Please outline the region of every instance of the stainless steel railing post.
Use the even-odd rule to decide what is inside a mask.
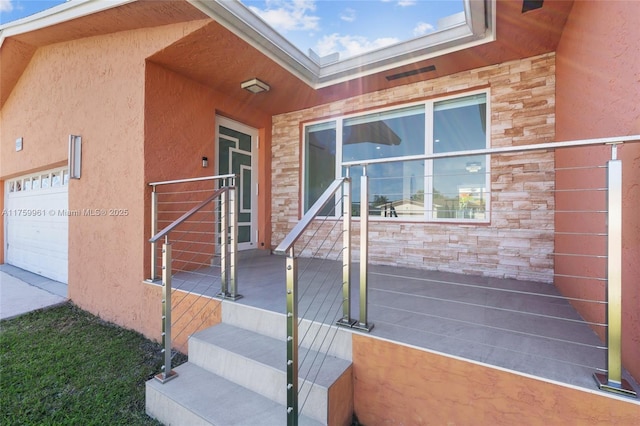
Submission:
[[[237,300],[243,297],[238,293],[237,284],[237,267],[238,245],[238,208],[236,180],[234,179],[233,185],[229,187],[229,204],[228,208],[229,214],[229,226],[230,224],[229,241],[230,250],[229,257],[229,283],[230,293],[229,298],[232,300]]]
[[[156,187],[155,184],[152,188],[151,199],[151,237],[155,236],[158,231],[158,195],[156,191]],[[151,271],[150,278],[152,281],[156,279],[157,257],[157,251],[156,253],[157,246],[156,242],[151,242],[151,258],[150,267]]]
[[[162,342],[164,363],[162,372],[154,377],[162,383],[165,383],[178,375],[171,368],[172,359],[171,355],[172,351],[171,332],[171,287],[172,269],[171,265],[172,259],[171,245],[167,237],[165,237],[165,242],[162,247],[162,320]]]
[[[287,338],[287,426],[298,426],[298,306],[297,293],[298,287],[297,264],[293,246],[287,251],[286,266],[286,304]]]
[[[359,305],[359,320],[353,327],[360,330],[371,331],[374,325],[368,322],[368,305],[368,242],[369,212],[369,207],[368,200],[369,196],[367,171],[366,164],[363,168],[363,173],[361,177],[360,212],[360,282]]]
[[[622,200],[622,163],[617,158],[617,144],[612,144],[612,158],[607,164],[607,202],[608,206],[607,227],[607,318],[607,374],[595,373],[594,377],[600,389],[616,393],[637,397],[637,394],[626,380],[622,378],[621,350],[622,332],[621,324],[622,320]]]
[[[347,168],[346,177],[342,184],[343,237],[343,293],[343,317],[337,321],[336,325],[347,327],[352,327],[356,322],[356,320],[352,320],[350,312],[351,299],[350,295],[351,287],[352,250],[351,231],[352,217],[351,186],[351,181],[349,175],[349,168]]]
[[[228,243],[229,237],[229,201],[228,190],[222,192],[220,195],[220,253],[221,279],[221,289],[218,296],[225,298],[229,296],[228,289],[229,275],[228,271],[229,257],[229,247]]]

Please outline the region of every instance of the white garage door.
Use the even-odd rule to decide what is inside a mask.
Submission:
[[[65,167],[9,180],[6,182],[4,219],[5,231],[5,259],[7,263],[66,284],[68,277],[68,172]]]

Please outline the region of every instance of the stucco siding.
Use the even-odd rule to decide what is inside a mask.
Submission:
[[[559,425],[563,424],[580,425],[634,425],[640,413],[640,406],[617,397],[589,390],[559,385],[509,371],[454,358],[369,337],[353,334],[354,392],[355,413],[362,424],[374,426],[381,425],[420,425],[424,424],[471,425]]]
[[[189,23],[150,29],[130,31],[50,45],[38,49],[2,109],[1,150],[2,178],[67,164],[68,134],[82,135],[82,178],[69,183],[69,210],[98,209],[106,213],[98,216],[77,215],[69,218],[69,297],[75,303],[109,321],[150,334],[157,328],[148,324],[149,301],[143,295],[143,259],[148,231],[142,227],[146,213],[144,209],[144,94],[145,58],[203,23]],[[19,137],[24,137],[24,149],[16,153],[12,141]]]

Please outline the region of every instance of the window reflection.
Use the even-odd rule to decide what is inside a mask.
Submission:
[[[336,178],[336,122],[323,123],[307,127],[305,141],[306,141],[305,152],[305,180],[304,211],[306,212],[318,199]],[[334,205],[329,205],[320,213],[323,215],[334,215]]]
[[[433,160],[433,217],[443,219],[484,219],[486,207],[486,188],[487,156],[466,156]],[[486,147],[486,94],[472,96],[434,103],[434,153],[455,152],[482,149]]]
[[[444,219],[485,219],[486,195],[485,191],[486,179],[486,156],[466,156],[448,159],[439,159],[434,161],[433,196],[433,209],[434,217]],[[469,171],[468,169],[477,171]]]
[[[406,161],[372,165],[367,167],[367,175],[369,179],[369,216],[396,217],[420,217],[425,215],[424,198],[424,187],[425,165],[424,161]],[[351,167],[352,189],[354,194],[360,194],[360,178],[363,172],[363,167]],[[356,216],[360,215],[360,205],[352,213]]]
[[[425,153],[425,118],[424,113],[425,109],[423,105],[413,106],[413,107],[367,115],[362,117],[357,117],[344,120],[343,131],[343,162],[352,161],[399,157],[411,155],[420,155]]]

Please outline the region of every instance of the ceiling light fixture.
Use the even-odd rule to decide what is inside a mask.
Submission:
[[[244,82],[241,84],[241,88],[246,90],[254,94],[262,92],[269,91],[271,87],[266,83],[256,78]]]

